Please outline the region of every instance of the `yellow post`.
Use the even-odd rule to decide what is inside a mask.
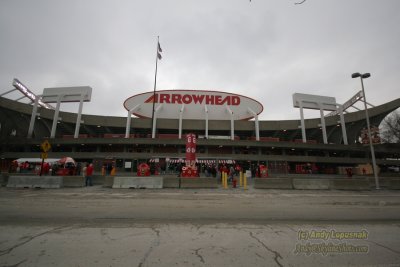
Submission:
[[[243,185],[243,173],[244,172],[240,171],[240,181],[239,186],[242,187]]]
[[[227,188],[226,183],[226,175],[225,174],[227,173],[223,172],[222,173],[222,177],[224,178],[222,178],[224,182],[224,189],[226,189]]]
[[[223,172],[224,180],[224,188],[227,189],[228,188],[227,179],[227,173],[225,172]]]
[[[246,175],[243,176],[244,182],[243,180],[244,184],[243,182],[244,186],[243,184],[244,190],[247,190],[247,179]]]
[[[115,176],[116,172],[116,168],[114,167],[113,167],[110,174],[111,176]]]

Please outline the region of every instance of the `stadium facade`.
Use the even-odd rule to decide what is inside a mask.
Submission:
[[[268,166],[270,173],[302,172],[300,167],[311,164],[318,173],[338,173],[338,167],[354,167],[371,164],[369,145],[361,143],[361,138],[366,126],[365,114],[363,110],[344,114],[342,125],[339,114],[324,117],[322,130],[320,118],[300,120],[259,121],[258,116],[263,109],[259,102],[242,96],[221,92],[221,97],[186,96],[180,90],[181,97],[165,95],[173,90],[164,90],[164,96],[158,90],[156,95],[143,93],[145,101],[138,100],[148,104],[140,107],[130,98],[123,104],[128,111],[128,117],[98,116],[59,111],[56,124],[54,120],[56,110],[39,106],[30,137],[29,132],[34,106],[0,96],[0,116],[1,168],[6,171],[12,160],[19,158],[40,158],[40,145],[45,139],[51,143],[51,149],[48,156],[52,158],[72,157],[79,162],[93,162],[97,171],[106,163],[112,163],[119,172],[128,171],[136,171],[136,166],[142,162],[153,162],[165,169],[185,158],[185,133],[193,133],[198,136],[197,149],[197,158],[200,164],[215,163],[239,163],[246,168],[250,165],[262,163]],[[379,143],[374,145],[378,165],[383,171],[387,166],[400,165],[400,146]],[[368,109],[371,125],[379,126],[386,115],[400,107],[400,98],[390,102]],[[202,104],[201,110],[193,110],[190,101]],[[80,123],[78,135],[76,125],[79,118]],[[343,136],[343,126],[345,126],[346,141]],[[217,117],[225,112],[228,117]],[[220,103],[214,108],[209,105]],[[166,107],[173,104],[174,108]],[[138,116],[131,118],[131,114]]]

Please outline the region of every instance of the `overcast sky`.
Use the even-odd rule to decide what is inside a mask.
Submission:
[[[195,89],[224,91],[241,94],[258,100],[265,108],[259,119],[268,120],[299,119],[299,109],[293,108],[292,94],[296,92],[336,97],[337,103],[343,103],[361,89],[360,80],[350,78],[353,72],[371,72],[371,77],[364,82],[368,102],[379,105],[400,97],[400,0],[308,0],[302,4],[295,5],[295,0],[149,0],[0,0],[0,94],[12,88],[12,78],[17,78],[38,95],[45,87],[79,86],[87,85],[93,88],[92,101],[84,105],[83,114],[126,116],[123,101],[133,95],[153,90],[157,39],[159,34],[163,57],[158,66],[157,89]],[[62,104],[61,110],[77,112],[77,104]],[[306,118],[319,117],[319,111],[307,111]]]

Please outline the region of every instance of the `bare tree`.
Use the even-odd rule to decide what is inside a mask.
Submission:
[[[385,143],[400,143],[400,112],[398,111],[394,111],[386,117],[383,121],[381,125],[381,129],[382,129],[380,134],[382,142]]]

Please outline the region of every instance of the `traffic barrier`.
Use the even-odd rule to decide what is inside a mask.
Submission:
[[[113,186],[114,180],[114,176],[105,176],[104,178],[103,187],[106,187],[111,188]]]
[[[163,188],[179,188],[180,181],[178,180],[180,179],[184,179],[186,178],[181,178],[174,176],[175,177],[169,176],[171,177],[163,177]]]
[[[370,184],[368,178],[362,179],[350,179],[345,178],[341,179],[330,179],[330,189],[343,190],[353,190],[357,191],[362,190],[370,190]]]
[[[105,181],[105,177],[106,177],[108,176],[96,175],[92,175],[92,184],[95,185],[104,185]]]
[[[163,188],[163,177],[114,177],[114,180],[112,188],[134,188],[138,189],[145,188]]]
[[[293,189],[292,180],[291,178],[255,178],[254,181],[254,188],[259,189]]]
[[[9,177],[9,173],[1,173],[0,178],[0,186],[6,186],[8,182]]]
[[[390,182],[390,184],[389,189],[393,189],[398,190],[400,189],[400,179],[396,178],[392,178]]]
[[[12,188],[61,188],[63,185],[63,178],[60,176],[10,176],[8,182],[7,187]]]
[[[181,181],[181,188],[219,188],[219,186],[218,182],[216,178],[182,178]]]
[[[328,190],[330,186],[330,181],[327,179],[304,179],[298,178],[300,179],[294,179],[292,180],[293,186],[294,189],[313,190]]]
[[[63,181],[63,187],[84,187],[85,185],[85,177],[81,176],[64,176],[62,177]]]
[[[394,178],[386,177],[378,177],[379,181],[379,187],[382,188],[389,188],[391,185],[391,180]],[[369,177],[370,188],[376,188],[376,184],[375,179],[374,177]]]

